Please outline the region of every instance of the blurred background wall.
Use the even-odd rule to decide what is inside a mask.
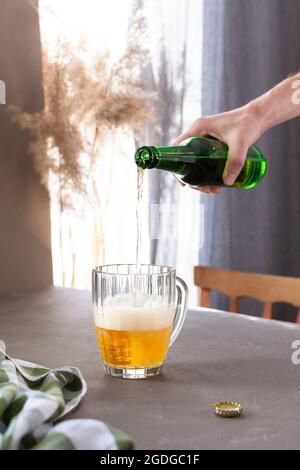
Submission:
[[[300,119],[298,118],[272,129],[265,134],[258,143],[268,161],[268,171],[263,183],[254,190],[246,191],[224,190],[220,198],[203,197],[206,212],[205,243],[200,253],[200,263],[216,267],[281,275],[300,276],[299,213],[300,187],[300,161],[298,136],[300,131]],[[299,36],[300,14],[300,2],[296,0],[204,0],[203,77],[202,103],[203,115],[218,113],[238,107],[263,93],[291,74],[300,71],[300,45]],[[242,313],[258,313],[260,309],[255,301],[241,301]],[[215,296],[214,307],[228,308],[228,301],[220,296]],[[294,318],[293,309],[280,308],[281,319]]]
[[[52,284],[52,267],[51,263],[49,201],[46,190],[41,186],[39,177],[34,170],[28,148],[30,140],[28,133],[19,129],[11,120],[7,111],[9,105],[16,105],[28,112],[39,111],[43,105],[40,37],[38,15],[31,0],[1,0],[0,29],[0,79],[6,83],[6,105],[0,105],[0,264],[0,294],[15,291],[38,288]]]

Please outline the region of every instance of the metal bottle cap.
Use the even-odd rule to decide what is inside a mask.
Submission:
[[[229,401],[222,401],[214,404],[212,409],[216,416],[223,417],[236,417],[240,416],[243,410],[243,409],[240,403]]]

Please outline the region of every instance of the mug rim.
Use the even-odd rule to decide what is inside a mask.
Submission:
[[[169,266],[162,265],[148,264],[144,263],[140,264],[141,267],[144,266],[160,268],[164,268],[167,269],[167,272],[151,273],[124,273],[108,272],[110,271],[104,272],[99,269],[104,268],[108,268],[114,266],[114,267],[125,266],[129,267],[132,266],[138,266],[134,263],[128,263],[130,264],[122,263],[117,263],[115,264],[110,264],[100,265],[93,268],[92,271],[93,273],[97,273],[105,275],[129,276],[164,276],[172,274],[176,274],[176,268]]]

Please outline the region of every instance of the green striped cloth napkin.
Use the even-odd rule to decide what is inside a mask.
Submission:
[[[32,363],[11,358],[0,348],[0,450],[15,450],[20,449],[43,450],[104,450],[133,449],[133,443],[130,437],[100,421],[89,419],[82,419],[66,420],[54,425],[54,422],[76,407],[86,392],[87,387],[79,369],[74,367],[65,367],[52,370]]]

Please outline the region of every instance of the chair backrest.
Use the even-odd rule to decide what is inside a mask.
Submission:
[[[256,298],[264,304],[263,317],[268,319],[272,318],[272,307],[274,302],[283,302],[288,303],[300,308],[300,278],[250,273],[228,270],[207,267],[197,266],[194,269],[194,280],[197,287],[201,288],[199,305],[205,307],[210,307],[210,300],[211,290],[216,290],[230,297],[231,302],[230,307],[230,312],[238,312],[238,299],[244,297]],[[298,315],[297,322],[300,323],[300,309]]]

